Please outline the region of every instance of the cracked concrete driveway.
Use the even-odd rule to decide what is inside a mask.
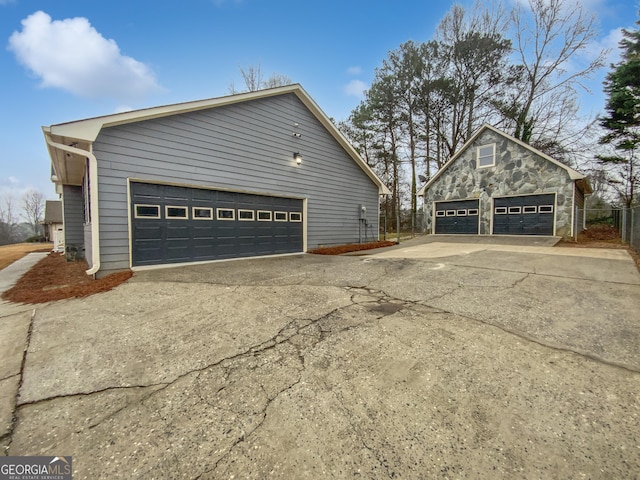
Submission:
[[[81,300],[64,301],[0,318],[1,378],[2,442],[8,455],[73,455],[75,478],[524,478],[637,478],[640,464],[640,276],[625,251],[590,254],[569,249],[479,248],[432,244],[361,257],[300,256],[251,260],[140,272],[116,290]]]

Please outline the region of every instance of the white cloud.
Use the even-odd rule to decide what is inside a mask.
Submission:
[[[133,110],[133,108],[127,105],[120,105],[115,108],[114,113],[121,113],[128,112]]]
[[[13,33],[9,40],[9,50],[13,51],[18,61],[41,79],[41,86],[59,88],[84,97],[107,97],[117,99],[135,99],[152,92],[161,90],[150,68],[144,64],[130,57],[123,55],[114,40],[105,38],[93,28],[87,19],[81,17],[53,21],[49,15],[39,10],[22,21],[22,31]]]
[[[617,28],[612,30],[597,43],[598,48],[609,50],[609,52],[605,61],[607,68],[611,64],[617,64],[621,59],[621,55],[622,51],[619,44],[623,37],[622,28]]]
[[[7,5],[13,3],[14,3],[15,0],[0,0],[0,6]]]
[[[347,69],[347,73],[350,75],[360,75],[362,72],[362,68],[359,66],[352,66]]]
[[[347,95],[354,96],[363,99],[365,90],[367,89],[367,84],[360,80],[351,80],[344,88],[344,90]]]
[[[8,179],[9,184],[13,185],[17,185],[19,182],[19,181],[16,177],[12,176],[9,176]]]

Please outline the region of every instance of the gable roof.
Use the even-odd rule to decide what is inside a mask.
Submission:
[[[208,99],[148,108],[102,116],[42,127],[52,161],[57,165],[64,165],[65,157],[69,155],[69,149],[63,150],[56,148],[54,144],[60,144],[83,150],[89,150],[91,145],[97,138],[102,128],[125,124],[235,104],[247,101],[271,97],[291,93],[295,95],[309,110],[365,173],[378,187],[380,194],[391,194],[389,190],[360,156],[355,149],[303,88],[299,83],[280,87]],[[59,181],[59,177],[51,177],[55,181]]]
[[[44,224],[59,223],[63,223],[62,206],[62,202],[59,200],[47,200],[45,203],[45,213],[43,222]]]
[[[568,173],[570,180],[579,181],[585,186],[587,191],[591,191],[588,181],[584,175],[554,159],[546,154],[536,149],[530,145],[488,124],[483,124],[470,138],[438,171],[418,192],[417,195],[423,195],[429,188],[450,165],[457,160],[468,147],[483,133],[488,130],[502,136],[528,150],[550,162],[563,169]]]

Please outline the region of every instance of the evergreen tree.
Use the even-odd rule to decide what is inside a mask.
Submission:
[[[640,30],[623,30],[623,40],[619,43],[622,50],[622,59],[607,76],[604,89],[607,95],[606,110],[607,114],[600,119],[600,124],[607,132],[601,139],[601,144],[609,144],[614,147],[617,154],[609,156],[597,156],[602,163],[620,165],[620,179],[615,182],[623,187],[619,192],[625,204],[629,207],[634,204],[635,197],[634,193],[640,183],[638,149],[640,142]]]

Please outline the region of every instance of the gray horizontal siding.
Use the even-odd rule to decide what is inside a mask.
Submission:
[[[73,245],[84,246],[84,229],[83,225],[84,221],[83,193],[81,187],[75,186],[63,185],[63,209],[64,217],[65,243],[68,245]]]
[[[307,198],[307,234],[308,248],[324,245],[357,242],[359,238],[359,204],[365,204],[373,231],[378,231],[378,188],[293,93],[211,109],[103,129],[94,145],[94,152],[98,160],[101,237],[101,263],[104,270],[129,268],[127,178],[215,188]],[[302,165],[298,167],[292,159],[293,152],[300,152],[303,158]],[[302,134],[301,138],[292,137],[294,131]]]

